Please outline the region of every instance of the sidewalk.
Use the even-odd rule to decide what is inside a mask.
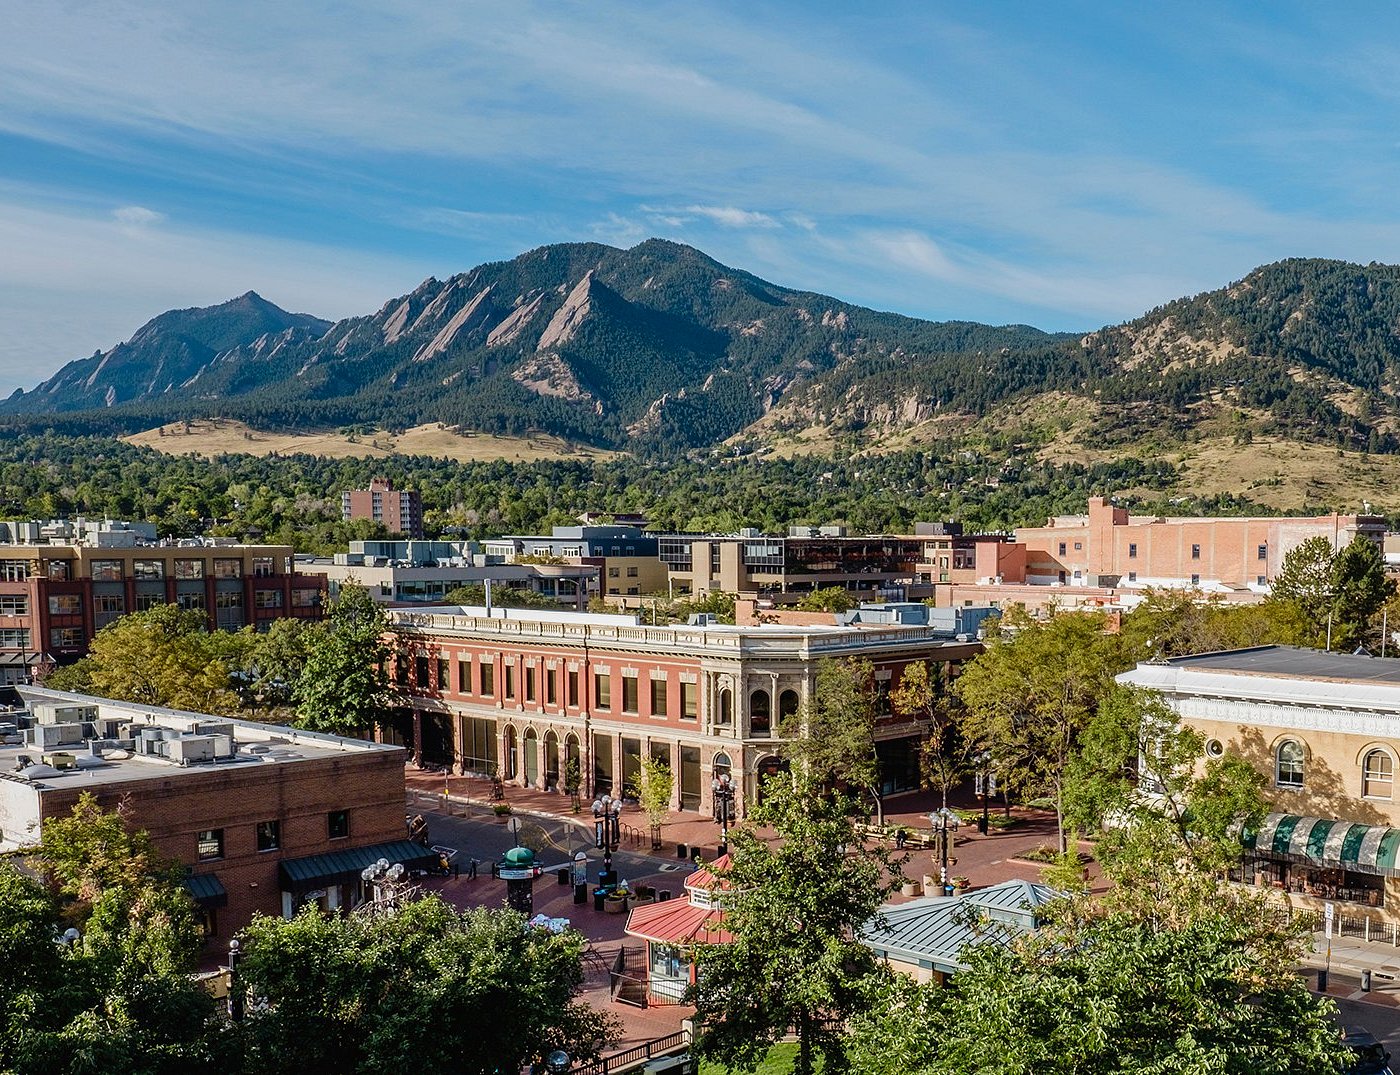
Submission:
[[[1314,951],[1303,959],[1303,966],[1312,972],[1330,966],[1328,995],[1387,1006],[1400,1008],[1400,950],[1388,941],[1366,941],[1352,937],[1334,937],[1331,942],[1330,964],[1327,957],[1328,943],[1321,931],[1314,935]],[[1372,987],[1368,993],[1360,988],[1362,971],[1371,971]]]

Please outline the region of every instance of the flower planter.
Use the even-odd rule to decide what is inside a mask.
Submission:
[[[608,896],[604,902],[604,909],[606,913],[613,914],[620,914],[625,913],[628,909],[628,897]]]
[[[923,886],[918,882],[911,881],[903,884],[901,889],[902,895],[909,897],[913,897],[921,895],[923,891]]]

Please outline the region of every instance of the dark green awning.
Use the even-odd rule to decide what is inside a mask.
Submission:
[[[406,840],[355,848],[297,859],[282,860],[279,871],[284,891],[306,890],[324,885],[359,880],[363,870],[381,858],[410,867],[425,866],[437,860],[437,854],[430,849]]]
[[[1244,843],[1264,855],[1381,875],[1400,876],[1400,829],[1321,818],[1275,813],[1266,817],[1257,834],[1244,833]]]
[[[204,908],[217,908],[227,906],[227,892],[215,874],[193,874],[185,877],[182,882],[195,903]]]

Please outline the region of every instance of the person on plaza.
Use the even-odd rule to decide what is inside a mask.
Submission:
[[[897,850],[904,850],[907,839],[907,830],[902,826],[897,828],[895,835],[895,845]]]

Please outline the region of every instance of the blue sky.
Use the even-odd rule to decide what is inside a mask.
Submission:
[[[252,288],[283,306],[332,318],[369,312],[420,282],[554,241],[593,240],[626,246],[653,235],[676,239],[775,281],[914,315],[1079,330],[1127,319],[1171,298],[1227,284],[1257,265],[1291,255],[1400,262],[1400,10],[1387,5],[807,3],[341,2],[100,3],[0,1],[0,391],[34,384],[67,361],[113,345],[165,308],[216,303]]]

